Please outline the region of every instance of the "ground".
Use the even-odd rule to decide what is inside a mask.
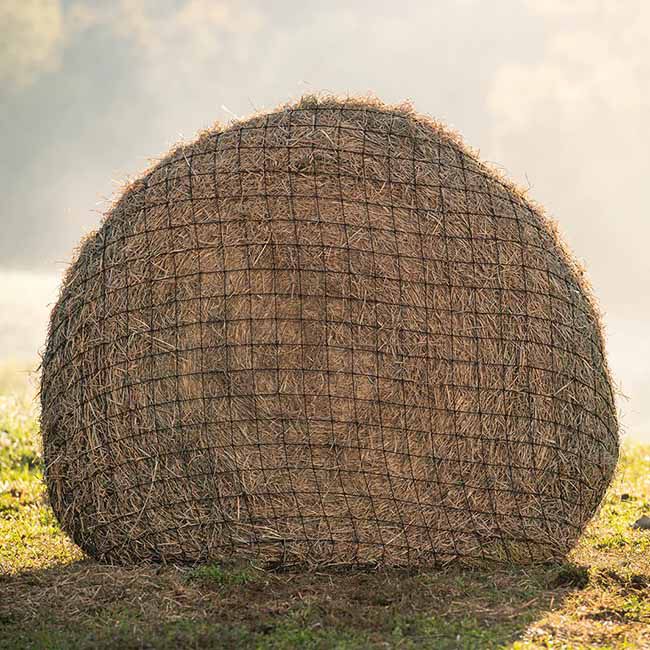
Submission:
[[[618,472],[600,513],[565,565],[520,569],[462,570],[454,567],[422,573],[379,570],[311,573],[265,571],[253,565],[118,568],[99,564],[84,557],[60,530],[44,496],[35,409],[22,391],[0,371],[0,649],[15,648],[437,648],[583,649],[588,648],[650,648],[650,531],[635,531],[630,525],[644,513],[650,514],[650,448],[626,442]]]

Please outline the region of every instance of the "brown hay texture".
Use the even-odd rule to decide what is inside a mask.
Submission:
[[[563,558],[597,509],[612,476],[618,456],[617,419],[597,313],[581,271],[540,209],[469,151],[453,133],[406,106],[388,107],[377,100],[306,97],[296,104],[203,133],[194,143],[179,146],[124,191],[97,231],[85,241],[67,275],[52,317],[42,370],[42,431],[50,502],[62,526],[89,555],[110,562],[192,562],[230,558],[257,559],[269,565],[353,565],[436,566],[451,561],[529,563]]]

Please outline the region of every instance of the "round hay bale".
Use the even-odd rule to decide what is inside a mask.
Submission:
[[[123,192],[97,231],[84,242],[54,307],[42,369],[42,428],[49,498],[62,526],[89,555],[110,562],[216,560],[232,556],[260,559],[269,563],[434,565],[453,560],[545,561],[564,557],[596,510],[612,477],[618,454],[617,421],[597,313],[581,271],[538,206],[482,162],[450,131],[404,106],[388,107],[377,101],[307,97],[294,105],[204,133],[193,143],[176,148]]]

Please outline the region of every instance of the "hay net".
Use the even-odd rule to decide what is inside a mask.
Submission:
[[[617,421],[597,314],[582,274],[540,208],[483,163],[443,126],[404,107],[388,107],[377,101],[304,98],[300,103],[202,134],[194,143],[178,147],[123,192],[98,231],[86,239],[68,273],[52,316],[42,375],[42,425],[49,499],[64,529],[91,555],[112,562],[142,561],[190,562],[231,557],[256,558],[271,564],[434,565],[452,561],[538,562],[564,557],[596,510],[612,476],[618,454]]]

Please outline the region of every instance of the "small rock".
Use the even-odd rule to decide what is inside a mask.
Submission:
[[[631,527],[635,529],[646,530],[650,530],[650,517],[645,515],[641,516]]]

